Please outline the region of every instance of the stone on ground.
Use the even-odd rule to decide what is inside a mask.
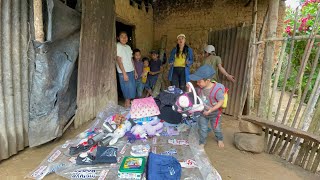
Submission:
[[[256,134],[260,134],[258,135],[262,134],[262,127],[258,125],[254,124],[250,122],[241,120],[239,123],[239,130],[242,132]]]
[[[262,153],[264,149],[264,136],[260,136],[260,135],[245,133],[239,132],[234,134],[234,141],[236,148],[237,148],[242,151],[246,151],[254,153]]]

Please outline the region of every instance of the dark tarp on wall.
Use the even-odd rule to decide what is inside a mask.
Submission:
[[[62,135],[62,131],[64,127],[75,113],[76,108],[77,86],[77,67],[76,63],[78,58],[79,52],[81,17],[80,13],[75,10],[70,8],[58,0],[47,0],[47,10],[44,14],[46,39],[47,41],[43,43],[35,42],[33,43],[35,51],[34,68],[32,75],[30,97],[30,110],[29,133],[29,146],[32,147],[42,144]]]

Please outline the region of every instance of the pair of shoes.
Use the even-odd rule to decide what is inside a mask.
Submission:
[[[89,150],[91,150],[89,149],[93,146],[91,145],[86,145],[86,146],[81,144],[79,145],[78,145],[74,147],[70,147],[69,150],[69,155],[70,155],[72,156],[81,152],[85,152]]]
[[[136,145],[131,147],[131,151],[132,150],[130,153],[131,155],[136,157],[141,156],[148,156],[150,149],[150,145],[146,144],[147,145]]]
[[[95,157],[92,154],[88,153],[82,153],[78,155],[76,159],[76,164],[79,165],[93,165],[95,164],[94,159],[95,161]]]

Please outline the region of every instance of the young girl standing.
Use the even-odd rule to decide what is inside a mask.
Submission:
[[[127,33],[125,32],[120,32],[118,38],[119,42],[117,44],[117,61],[116,65],[120,83],[121,88],[123,95],[125,99],[125,107],[130,107],[130,100],[135,98],[136,94],[136,89],[135,80],[138,76],[135,70],[135,68],[132,59],[132,53],[133,53],[130,46],[128,44],[127,46],[128,38]]]

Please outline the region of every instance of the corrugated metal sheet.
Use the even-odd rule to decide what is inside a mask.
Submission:
[[[80,49],[78,75],[78,81],[77,104],[78,108],[76,113],[75,126],[77,127],[85,122],[94,118],[98,112],[102,110],[106,106],[108,102],[117,102],[117,90],[115,66],[115,36],[116,38],[115,29],[115,0],[110,0],[106,1],[100,0],[87,0],[82,2],[82,22],[81,26]]]
[[[245,76],[247,63],[247,57],[249,45],[250,37],[251,27],[239,27],[225,30],[217,31],[210,33],[208,43],[214,45],[216,49],[216,53],[222,58],[223,67],[225,68],[228,73],[234,75],[236,79],[236,83],[232,83],[225,78],[221,77],[222,82],[229,90],[229,97],[228,106],[226,110],[225,109],[225,114],[235,116],[239,115],[241,99],[241,95],[244,90],[245,86],[243,86],[245,80]]]
[[[0,0],[0,18],[1,16],[0,25],[0,36],[1,34],[0,43],[0,160],[5,159],[15,154],[20,150],[24,149],[28,144],[28,138],[29,102],[28,98],[29,86],[28,58],[27,57],[28,30],[27,26],[28,16],[27,0]]]

